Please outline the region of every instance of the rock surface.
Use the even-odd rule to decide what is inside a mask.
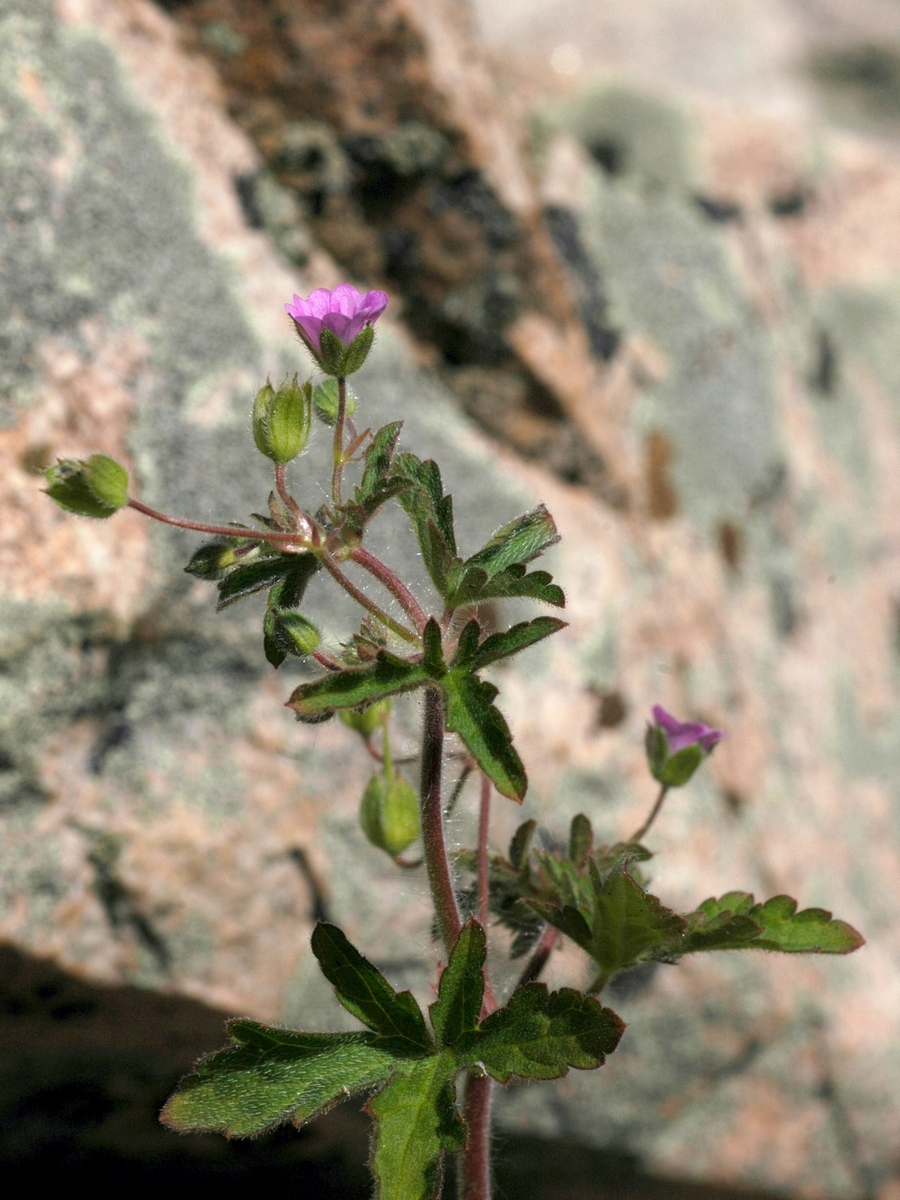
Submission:
[[[504,1093],[500,1115],[509,1127],[552,1132],[633,1151],[655,1170],[824,1197],[894,1197],[900,1039],[897,906],[900,731],[897,706],[900,579],[900,380],[893,351],[900,331],[900,170],[880,146],[820,130],[815,151],[807,124],[668,104],[621,86],[556,104],[542,120],[541,191],[575,305],[588,319],[601,298],[621,343],[587,395],[632,502],[624,512],[478,433],[399,324],[387,322],[358,388],[373,422],[401,414],[409,447],[440,457],[469,547],[537,499],[546,500],[564,536],[550,566],[567,587],[569,629],[497,677],[533,782],[524,810],[557,832],[580,809],[612,838],[628,833],[653,797],[640,752],[644,717],[653,701],[728,730],[707,771],[672,803],[656,833],[656,883],[666,902],[684,906],[736,886],[832,908],[866,934],[868,947],[847,961],[714,958],[621,983],[612,1001],[629,1023],[626,1041],[600,1074]],[[396,981],[427,995],[430,959],[420,876],[389,869],[356,829],[355,807],[368,767],[343,726],[297,727],[281,707],[292,678],[264,666],[253,605],[213,616],[209,591],[180,572],[194,541],[125,514],[100,527],[59,514],[41,494],[35,468],[59,456],[101,450],[127,458],[147,502],[204,519],[239,519],[263,500],[269,483],[248,435],[246,410],[261,377],[304,366],[280,307],[289,294],[338,281],[338,268],[309,232],[303,249],[247,222],[245,184],[263,168],[262,152],[229,118],[214,67],[186,49],[170,17],[137,0],[1,0],[0,47],[3,116],[3,361],[0,738],[2,936],[96,981],[135,983],[270,1020],[341,1020],[307,953],[312,914],[322,904]],[[346,632],[351,614],[320,586],[309,610],[332,638]],[[391,560],[417,570],[404,521],[390,515],[380,536]],[[498,846],[520,815],[497,802]],[[463,805],[453,836],[471,836],[472,809]],[[561,954],[551,973],[560,979],[578,963]],[[229,25],[205,31],[226,45]]]

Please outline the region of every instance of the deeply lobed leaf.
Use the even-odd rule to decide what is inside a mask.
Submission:
[[[831,913],[817,907],[797,912],[797,901],[783,894],[758,905],[750,893],[734,892],[717,899],[709,899],[686,918],[688,925],[686,933],[672,948],[673,957],[700,951],[739,949],[758,949],[788,953],[818,953],[847,954],[863,945],[865,939],[846,922],[833,918]]]
[[[451,670],[442,681],[446,705],[446,726],[452,732],[457,733],[479,766],[501,794],[520,802],[524,797],[527,786],[527,779],[522,762],[514,746],[509,728],[501,712],[493,703],[498,689],[463,670]]]
[[[428,1009],[435,1033],[442,1044],[452,1046],[464,1032],[475,1029],[479,1021],[485,986],[483,971],[486,953],[486,940],[483,928],[473,918],[464,925],[440,981],[437,1000]]]

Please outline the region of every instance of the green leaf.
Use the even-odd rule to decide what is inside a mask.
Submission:
[[[333,427],[336,423],[339,404],[339,395],[337,379],[328,378],[315,387],[313,395],[313,403],[320,418],[326,425]],[[358,399],[350,386],[346,384],[345,399],[345,416],[350,417],[355,414],[358,404]]]
[[[313,682],[297,686],[286,705],[295,710],[301,718],[308,718],[339,709],[359,707],[418,687],[433,681],[423,664],[410,662],[381,649],[377,655],[374,665],[330,673]]]
[[[443,657],[441,629],[437,621],[432,617],[427,621],[423,634],[423,652],[422,665],[432,679],[439,679],[443,677],[447,669]]]
[[[462,667],[472,669],[478,649],[481,633],[481,629],[477,621],[473,619],[467,622],[460,634],[457,645],[457,649],[451,663],[452,668]]]
[[[566,627],[566,622],[550,617],[540,617],[533,620],[515,625],[505,632],[492,634],[481,643],[475,655],[473,664],[475,669],[480,669],[494,662],[508,657],[531,646]]]
[[[396,1060],[371,1033],[329,1034],[300,1033],[269,1027],[253,1021],[230,1021],[228,1031],[233,1045],[199,1061],[195,1074],[184,1079],[163,1110],[160,1120],[174,1130],[221,1132],[234,1137],[251,1136],[290,1120],[298,1126],[352,1094],[371,1088],[389,1076],[396,1067]]]
[[[403,422],[397,421],[384,426],[375,433],[366,449],[364,457],[365,464],[361,481],[357,491],[357,502],[362,503],[383,487],[388,477],[393,457]]]
[[[465,565],[481,568],[490,579],[514,564],[524,564],[538,556],[549,547],[560,540],[553,518],[543,504],[532,511],[514,520],[497,531],[481,550],[467,560]]]
[[[219,598],[216,611],[220,611],[241,599],[273,585],[285,577],[293,565],[291,558],[287,556],[263,557],[231,569],[219,585]]]
[[[459,1152],[465,1146],[465,1128],[457,1112],[453,1082],[457,1068],[452,1056],[446,1052],[405,1066],[369,1104],[369,1110],[377,1123],[372,1168],[378,1183],[377,1192],[378,1200],[434,1200],[441,1191],[443,1152]]]
[[[458,734],[480,767],[501,794],[521,802],[527,788],[527,779],[523,765],[512,743],[512,737],[504,717],[492,702],[498,691],[495,687],[460,669],[448,673],[442,681],[446,699],[446,720],[448,729]]]
[[[286,556],[290,558],[290,565],[284,576],[275,586],[269,596],[270,605],[285,608],[296,608],[302,600],[309,582],[321,567],[321,562],[314,554],[306,553],[298,555]]]
[[[268,662],[277,670],[287,658],[287,652],[279,643],[277,636],[277,624],[276,609],[269,607],[263,617],[263,637],[264,653]]]
[[[593,844],[593,832],[590,821],[585,814],[577,814],[571,821],[568,854],[571,861],[576,867],[581,868],[585,866],[590,855]]]
[[[485,985],[483,971],[486,953],[486,941],[484,929],[472,918],[463,927],[439,981],[438,999],[429,1008],[432,1025],[439,1040],[443,1045],[452,1046],[463,1033],[476,1028],[479,1022]]]
[[[433,460],[421,460],[411,453],[403,453],[395,459],[395,472],[412,485],[402,493],[400,503],[413,522],[421,541],[421,531],[429,521],[433,522],[445,544],[449,555],[455,557],[457,553],[453,521],[453,511],[452,496],[444,494],[439,467]]]
[[[534,819],[530,819],[518,827],[510,843],[508,855],[511,866],[517,872],[521,871],[527,864],[532,840],[538,824]]]
[[[707,900],[695,913],[687,915],[688,930],[675,952],[679,955],[699,951],[734,949],[758,949],[788,953],[818,953],[847,954],[864,944],[864,938],[854,929],[825,910],[813,908],[797,912],[797,901],[783,894],[758,905],[751,894],[734,892],[717,899]]]
[[[379,1036],[389,1040],[396,1053],[417,1055],[429,1052],[434,1048],[423,1015],[411,992],[396,993],[382,974],[356,950],[338,927],[319,921],[312,935],[312,949],[326,978],[331,982],[342,1005]]]
[[[535,571],[527,574],[525,564],[514,564],[507,569],[490,578],[482,568],[469,566],[455,558],[447,570],[446,601],[450,607],[486,602],[493,599],[514,598],[524,598],[540,600],[558,607],[565,607],[565,596],[561,588],[552,583],[552,577],[547,571]]]
[[[459,1064],[469,1066],[480,1064],[496,1080],[505,1085],[513,1076],[524,1079],[554,1079],[565,1075],[569,1068],[592,1069],[599,1067],[616,1048],[625,1026],[612,1010],[604,1008],[594,999],[567,988],[550,994],[544,984],[532,983],[517,990],[506,1006],[489,1016],[476,1031],[462,1036],[453,1050]]]

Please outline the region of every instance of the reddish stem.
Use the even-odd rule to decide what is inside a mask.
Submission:
[[[275,484],[277,492],[288,512],[292,515],[295,529],[300,516],[300,510],[296,501],[287,489],[286,482],[286,464],[277,463],[275,467]]]
[[[459,1200],[490,1200],[491,1192],[490,1163],[490,1148],[492,1081],[490,1077],[470,1075],[466,1088],[464,1108],[464,1119],[467,1129],[466,1147],[461,1156],[461,1167],[458,1192]]]
[[[283,532],[259,531],[241,528],[208,524],[170,516],[152,508],[134,499],[129,499],[128,506],[158,522],[193,531],[234,539],[267,542],[276,544],[293,543],[303,540],[295,533]]]
[[[392,618],[355,586],[341,570],[330,554],[323,551],[321,555],[321,561],[323,565],[346,592],[364,608],[375,616],[404,640],[411,643],[417,643],[418,639],[416,634]]]
[[[412,592],[388,566],[362,546],[357,546],[350,558],[380,581],[398,602],[420,631],[424,629],[428,619],[426,614]]]
[[[452,952],[462,927],[462,922],[458,906],[445,843],[441,790],[444,728],[444,717],[441,693],[437,688],[427,687],[425,694],[425,705],[420,786],[422,838],[430,888],[443,942],[448,955]]]

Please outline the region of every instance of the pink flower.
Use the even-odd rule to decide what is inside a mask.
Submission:
[[[366,325],[373,325],[389,303],[387,293],[374,289],[362,295],[351,283],[341,283],[332,291],[324,288],[313,291],[306,300],[294,294],[293,304],[285,304],[285,309],[293,320],[302,339],[317,356],[321,354],[320,336],[323,329],[327,329],[337,337],[345,347],[349,347]]]
[[[722,731],[710,728],[699,722],[680,722],[660,706],[656,705],[651,709],[655,725],[663,729],[666,735],[670,754],[674,754],[688,746],[697,744],[708,753],[721,739],[724,735]]]

